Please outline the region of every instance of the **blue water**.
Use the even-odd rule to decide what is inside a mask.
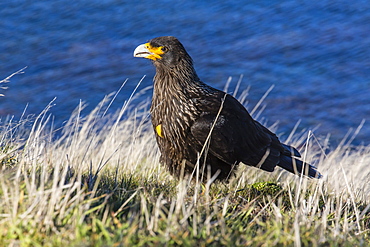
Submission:
[[[314,132],[317,136],[324,136],[330,133],[332,142],[340,141],[350,128],[356,128],[363,119],[367,120],[354,143],[368,144],[370,139],[370,2],[358,0],[348,1],[325,0],[317,1],[168,1],[164,0],[148,1],[81,0],[77,1],[58,0],[50,1],[2,0],[0,4],[0,80],[28,65],[24,74],[14,76],[0,99],[0,115],[20,117],[27,103],[27,114],[38,114],[53,98],[57,97],[51,110],[57,124],[67,119],[81,100],[88,103],[87,111],[92,109],[105,95],[117,90],[125,79],[129,79],[111,109],[117,110],[127,98],[143,75],[147,75],[140,87],[141,89],[151,85],[154,70],[149,61],[132,57],[132,53],[136,46],[154,37],[165,35],[178,36],[194,60],[197,73],[203,81],[221,90],[231,75],[233,79],[229,91],[233,89],[240,75],[244,75],[239,91],[249,87],[248,108],[252,108],[272,84],[276,86],[264,102],[266,108],[262,115],[268,126],[279,120],[277,132],[286,137],[300,119],[300,129],[313,129],[320,125]],[[140,96],[139,100],[147,100],[152,96],[149,90]]]

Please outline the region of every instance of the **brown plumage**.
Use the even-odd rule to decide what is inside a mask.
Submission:
[[[295,174],[303,173],[309,177],[321,177],[320,173],[312,166],[294,157],[300,157],[299,152],[293,147],[280,143],[277,136],[252,118],[244,107],[232,96],[205,84],[199,79],[193,67],[192,60],[181,43],[175,37],[169,36],[153,38],[148,43],[138,46],[134,52],[134,56],[151,59],[156,69],[156,74],[154,78],[154,90],[151,108],[151,117],[161,155],[160,162],[166,165],[171,173],[179,176],[183,168],[186,174],[191,174],[199,163],[202,179],[206,178],[209,171],[211,176],[216,175],[218,180],[228,179],[240,162],[250,166],[254,166],[266,171],[272,172],[277,165]]]

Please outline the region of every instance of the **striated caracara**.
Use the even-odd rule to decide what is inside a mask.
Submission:
[[[152,60],[156,70],[156,74],[154,78],[154,89],[151,108],[151,118],[157,141],[161,154],[160,162],[166,165],[172,174],[178,176],[183,172],[190,175],[199,164],[201,178],[206,179],[208,175],[215,176],[221,180],[228,179],[240,162],[270,172],[277,166],[281,167],[295,174],[304,174],[309,177],[320,178],[321,174],[312,166],[296,158],[301,156],[298,151],[293,147],[283,144],[278,140],[277,136],[252,118],[243,105],[230,95],[207,85],[199,79],[194,69],[192,60],[179,40],[171,36],[165,36],[152,39],[147,43],[138,46],[134,52],[134,57],[142,57]]]

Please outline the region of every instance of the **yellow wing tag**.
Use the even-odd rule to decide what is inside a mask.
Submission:
[[[155,129],[157,134],[159,134],[157,135],[163,138],[162,129],[162,125],[160,124],[158,125],[157,125]]]

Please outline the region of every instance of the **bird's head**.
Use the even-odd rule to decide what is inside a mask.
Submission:
[[[172,36],[164,36],[155,38],[144,44],[139,45],[134,52],[134,57],[141,57],[149,59],[153,61],[155,65],[163,65],[169,67],[173,67],[177,65],[182,61],[185,61],[192,64],[191,58],[186,51],[184,47],[178,40],[178,39]]]

